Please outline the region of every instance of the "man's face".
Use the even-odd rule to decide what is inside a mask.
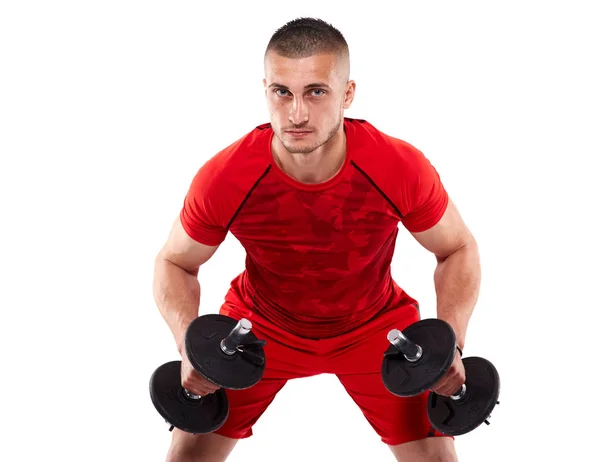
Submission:
[[[263,81],[271,125],[275,135],[289,152],[307,154],[328,142],[338,131],[342,122],[344,110],[350,107],[354,95],[355,83],[347,80],[348,70],[347,60],[341,59],[334,54],[321,54],[299,59],[287,58],[270,51],[265,58],[265,77]]]

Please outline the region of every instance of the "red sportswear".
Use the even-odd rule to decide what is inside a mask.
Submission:
[[[400,222],[411,232],[425,231],[438,223],[446,208],[448,196],[434,167],[420,151],[406,142],[384,134],[365,120],[344,118],[344,128],[347,139],[347,154],[343,167],[333,178],[321,184],[303,184],[281,170],[275,162],[271,150],[273,131],[269,123],[261,125],[208,160],[196,174],[184,202],[180,217],[184,228],[191,238],[205,245],[220,245],[229,230],[247,251],[245,271],[233,280],[231,288],[258,314],[287,331],[304,338],[328,338],[351,331],[391,307],[416,302],[392,280],[390,265]]]

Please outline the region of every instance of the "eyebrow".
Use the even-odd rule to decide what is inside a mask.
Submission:
[[[318,82],[316,83],[312,83],[305,86],[304,89],[319,88],[323,87],[330,88],[326,83]],[[286,86],[278,83],[273,83],[268,86],[268,88],[275,87],[277,87],[282,89],[289,90],[289,87]]]

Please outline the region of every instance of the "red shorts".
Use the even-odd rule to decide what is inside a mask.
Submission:
[[[385,388],[381,375],[381,366],[384,353],[389,346],[386,334],[393,328],[402,329],[420,319],[418,309],[414,304],[402,306],[388,311],[364,324],[360,328],[336,337],[324,339],[305,339],[286,332],[249,309],[231,290],[219,313],[238,319],[244,317],[252,321],[252,330],[259,339],[266,340],[265,352],[266,366],[263,378],[254,386],[245,390],[227,390],[230,409],[226,423],[214,433],[236,439],[251,437],[253,426],[288,380],[320,374],[335,374],[351,397],[360,408],[369,423],[386,444],[395,445],[429,437],[446,436],[434,430],[429,422],[426,409],[428,393],[408,398],[397,397]]]

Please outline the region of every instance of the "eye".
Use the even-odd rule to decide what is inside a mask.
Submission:
[[[313,89],[312,91],[314,96],[320,97],[326,94],[326,91],[322,89]]]
[[[275,89],[274,92],[277,96],[287,96],[288,91],[284,89]]]

